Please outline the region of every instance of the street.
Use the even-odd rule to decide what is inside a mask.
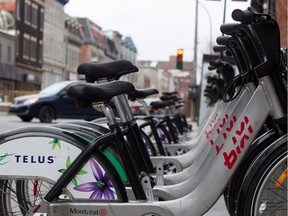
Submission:
[[[58,119],[51,124],[40,123],[39,119],[34,119],[30,122],[22,122],[21,119],[15,116],[8,115],[4,112],[0,112],[0,133],[13,129],[20,127],[31,126],[35,126],[39,127],[41,126],[48,125],[57,124],[58,122],[71,121],[70,119]],[[229,216],[229,215],[224,202],[223,196],[221,196],[219,200],[216,203],[204,216]]]

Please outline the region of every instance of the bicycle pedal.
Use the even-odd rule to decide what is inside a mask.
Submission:
[[[142,171],[139,176],[139,178],[142,182],[142,179],[146,176],[149,178],[150,182],[150,183],[152,187],[153,188],[156,184],[155,178],[153,176],[146,172]]]
[[[164,176],[163,165],[161,164],[157,164],[156,171],[156,186],[163,186],[164,184]]]
[[[152,189],[150,179],[148,176],[145,176],[141,179],[141,183],[144,191],[146,195],[147,201],[152,201],[150,202],[154,201],[154,198]]]

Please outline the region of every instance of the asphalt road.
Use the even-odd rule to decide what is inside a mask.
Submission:
[[[4,112],[0,112],[0,133],[13,129],[20,127],[30,126],[34,126],[51,125],[51,124],[48,124],[40,123],[38,119],[33,119],[31,122],[27,123],[21,121],[21,119],[15,116],[8,115]],[[219,199],[216,203],[204,216],[229,216],[229,215],[224,202],[223,196],[219,198]],[[52,124],[57,124],[55,123],[66,121],[70,121],[66,119],[57,119],[59,120],[53,122]]]

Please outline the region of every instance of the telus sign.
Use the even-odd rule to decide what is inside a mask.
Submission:
[[[35,164],[53,164],[54,162],[55,156],[44,156],[26,155],[20,155],[16,154],[15,157],[16,163],[20,163]]]

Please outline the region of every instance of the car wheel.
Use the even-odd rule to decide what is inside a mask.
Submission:
[[[51,123],[54,118],[55,114],[53,107],[52,107],[48,105],[44,105],[44,106],[40,108],[38,115],[38,117],[40,121],[40,122],[47,123]]]
[[[19,116],[23,122],[29,122],[34,118],[32,116]]]

